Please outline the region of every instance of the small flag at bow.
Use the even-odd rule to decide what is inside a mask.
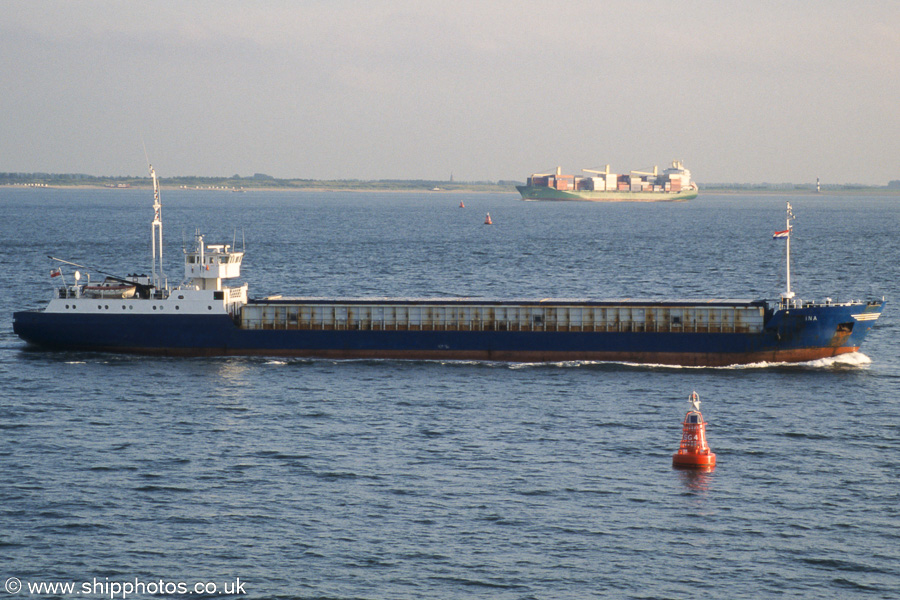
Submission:
[[[789,228],[788,230],[774,232],[773,239],[781,238],[785,238],[789,237],[790,232]]]
[[[56,277],[61,275],[61,271],[60,267],[55,269],[51,270],[50,275],[51,278]]]

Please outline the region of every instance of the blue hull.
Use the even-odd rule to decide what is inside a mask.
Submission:
[[[717,366],[763,362],[802,362],[857,351],[884,305],[883,301],[851,305],[815,305],[767,312],[763,330],[756,333],[580,331],[467,331],[401,330],[242,329],[227,315],[184,315],[74,314],[27,311],[14,314],[14,331],[29,343],[49,349],[100,351],[185,356],[236,355],[302,356],[338,358],[457,359],[539,362],[579,360],[612,361],[693,366]]]

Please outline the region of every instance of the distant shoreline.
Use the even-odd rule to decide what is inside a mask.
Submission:
[[[810,189],[777,189],[765,188],[761,189],[753,188],[740,189],[714,188],[704,189],[701,185],[700,190],[700,197],[704,194],[713,195],[793,195],[814,197],[866,195],[877,196],[900,196],[900,189],[882,187],[864,188],[853,187],[824,189],[820,192]]]
[[[278,179],[265,175],[258,174],[251,177],[206,177],[188,176],[159,178],[160,186],[165,189],[236,191],[340,191],[441,192],[483,192],[516,193],[515,186],[521,182],[509,181],[468,181],[464,182],[425,180],[338,180]],[[73,174],[21,173],[0,173],[0,186],[105,189],[151,188],[152,183],[149,177],[102,177]]]
[[[160,187],[166,190],[237,192],[291,192],[346,193],[350,192],[459,194],[466,193],[519,194],[515,186],[523,183],[512,181],[497,181],[457,182],[418,180],[285,180],[261,175],[244,178],[177,177],[160,179]],[[0,173],[0,187],[22,188],[85,189],[108,190],[135,189],[152,189],[151,180],[147,177],[99,177],[83,175],[32,173]],[[818,193],[813,184],[711,184],[706,186],[700,183],[700,195],[801,195],[805,196],[856,195],[900,196],[900,187],[866,186],[854,184],[826,185]]]
[[[436,190],[382,187],[378,188],[326,187],[252,187],[234,190],[229,188],[213,187],[196,188],[162,184],[160,188],[166,191],[241,193],[268,192],[289,193],[304,192],[323,193],[373,193],[454,195],[479,193],[483,194],[520,195],[516,189],[489,189],[460,187]],[[698,198],[708,195],[737,196],[807,196],[811,197],[848,196],[900,196],[900,189],[886,188],[853,188],[827,189],[820,192],[804,189],[747,189],[705,188],[701,187]],[[151,190],[149,185],[139,185],[124,187],[111,187],[94,184],[49,184],[35,185],[7,184],[0,187],[19,189],[56,189],[121,191],[126,190]]]
[[[382,187],[377,188],[345,187],[268,187],[264,186],[241,188],[236,189],[220,187],[187,187],[160,183],[160,189],[168,191],[241,193],[266,192],[282,192],[289,193],[293,192],[342,193],[348,192],[357,193],[418,193],[445,194],[478,193],[513,194],[518,195],[518,191],[514,189],[490,189],[458,187],[438,190]],[[151,190],[151,185],[137,185],[125,187],[112,187],[94,184],[44,184],[40,185],[0,184],[0,187],[23,189],[71,189],[121,191],[130,190]]]

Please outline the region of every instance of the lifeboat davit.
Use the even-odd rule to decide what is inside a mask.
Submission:
[[[492,220],[490,214],[491,213],[487,213],[486,218],[484,222],[485,225],[492,225]]]
[[[683,432],[679,449],[673,456],[673,466],[684,468],[713,468],[716,463],[716,455],[712,453],[707,443],[705,429],[706,423],[699,409],[700,403],[699,396],[695,390],[688,399],[693,409],[688,411],[683,422]]]

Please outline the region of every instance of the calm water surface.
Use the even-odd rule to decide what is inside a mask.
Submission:
[[[0,584],[15,576],[25,586],[39,582],[207,582],[222,591],[240,577],[245,598],[823,598],[897,598],[900,585],[900,344],[898,340],[900,205],[895,198],[704,196],[685,204],[523,203],[511,195],[163,192],[165,255],[170,282],[182,279],[181,244],[199,226],[211,241],[247,240],[243,273],[254,295],[666,298],[775,298],[783,288],[783,242],[769,239],[784,223],[785,199],[795,206],[792,285],[800,297],[845,299],[887,296],[888,306],[860,353],[840,361],[717,369],[694,369],[590,363],[512,365],[503,363],[293,360],[257,358],[170,359],[29,350],[12,332],[12,311],[43,306],[50,295],[49,254],[121,274],[149,270],[150,198],[146,191],[0,189],[0,266],[5,277],[0,328],[0,460],[6,480],[0,490]],[[718,465],[712,473],[687,473],[670,468],[690,391],[699,391]],[[34,597],[109,597],[107,587],[84,594],[30,594]],[[481,225],[488,211],[495,225]]]

